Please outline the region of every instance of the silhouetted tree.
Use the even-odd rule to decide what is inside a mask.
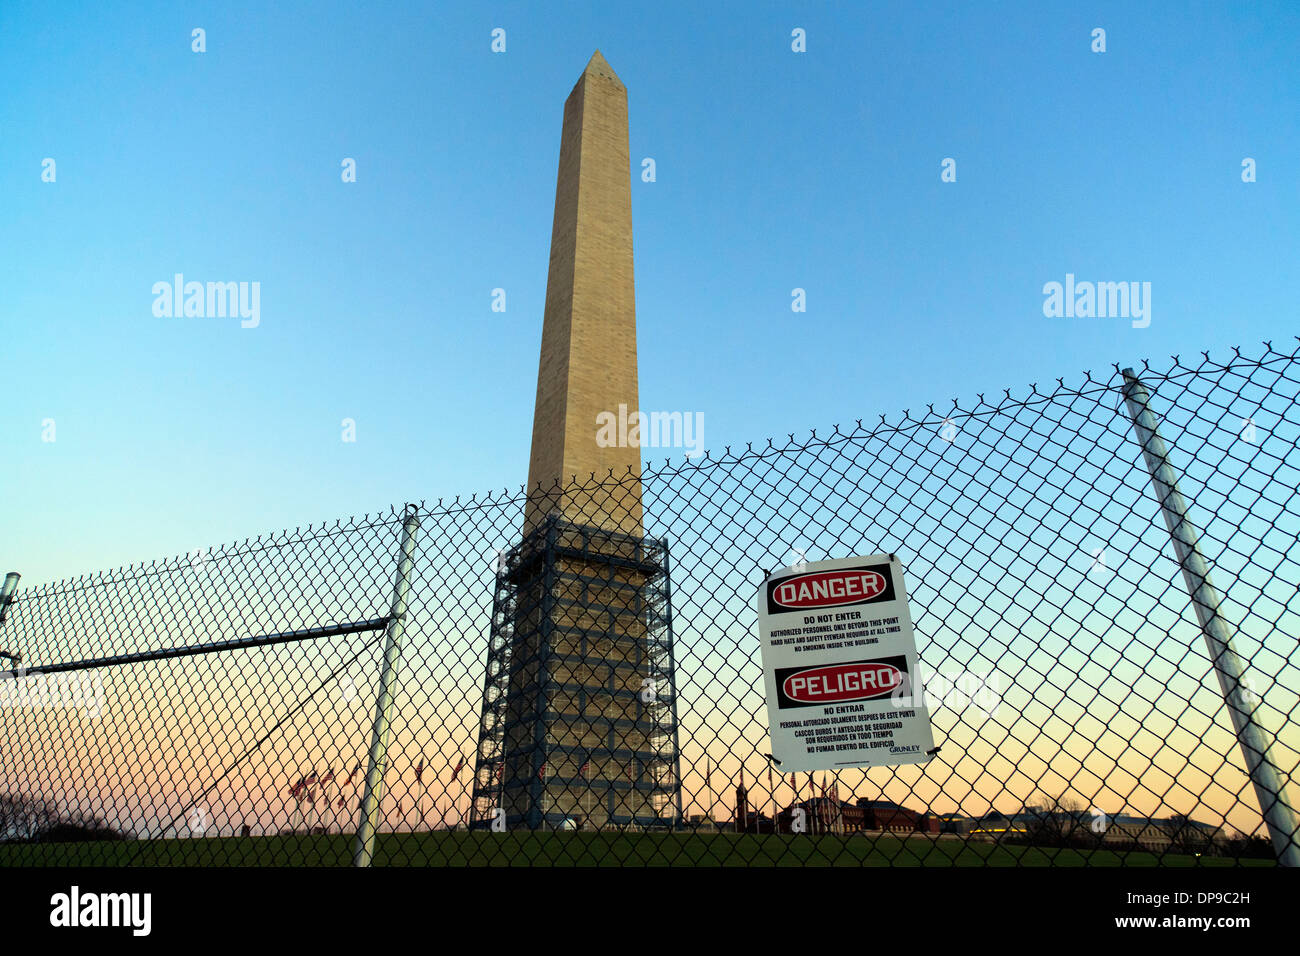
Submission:
[[[52,802],[28,795],[4,793],[0,795],[0,842],[23,842],[33,840],[36,835],[56,822],[58,818],[57,810]]]
[[[1041,793],[1030,798],[1035,802],[1026,805],[1027,829],[1026,842],[1037,846],[1058,847],[1073,847],[1093,842],[1085,827],[1081,830],[1086,813],[1082,802],[1066,795],[1052,796]]]
[[[123,835],[100,818],[85,814],[63,812],[50,800],[25,794],[7,794],[0,794],[0,842],[43,842],[124,839]]]
[[[1270,841],[1262,836],[1246,834],[1240,831],[1235,831],[1232,836],[1225,840],[1223,851],[1225,856],[1239,858],[1276,859],[1276,854]]]
[[[1208,853],[1212,848],[1212,842],[1209,835],[1186,815],[1175,814],[1169,818],[1166,827],[1170,840],[1170,852],[1188,855]]]

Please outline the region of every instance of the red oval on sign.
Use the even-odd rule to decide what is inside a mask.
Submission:
[[[857,662],[818,667],[798,672],[785,678],[781,691],[791,700],[800,703],[828,703],[870,699],[891,694],[902,682],[902,671],[893,665],[877,662]]]
[[[789,608],[814,608],[857,603],[872,599],[883,593],[886,587],[886,579],[881,573],[859,568],[817,572],[792,577],[781,582],[773,588],[772,599],[778,605]]]

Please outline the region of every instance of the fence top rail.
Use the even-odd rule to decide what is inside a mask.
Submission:
[[[285,643],[378,630],[388,625],[390,618],[384,617],[361,621],[257,635],[193,645],[154,649],[117,655],[43,664],[22,665],[12,670],[0,670],[0,679],[29,677],[146,662],[253,648]]]

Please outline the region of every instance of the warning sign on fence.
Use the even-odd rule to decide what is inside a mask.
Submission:
[[[918,673],[915,640],[900,563],[894,555],[876,555],[809,563],[775,573],[765,581],[759,593],[758,622],[773,754],[783,773],[924,762],[935,745]]]

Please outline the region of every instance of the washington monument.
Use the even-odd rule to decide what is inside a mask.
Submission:
[[[473,826],[538,829],[586,829],[675,827],[681,815],[667,545],[644,535],[639,446],[597,443],[598,415],[638,404],[627,92],[621,81],[597,50],[569,95],[564,109],[528,483],[520,543],[499,561],[475,775]]]

